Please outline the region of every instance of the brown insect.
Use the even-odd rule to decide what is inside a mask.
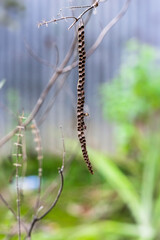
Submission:
[[[85,93],[84,89],[85,79],[85,64],[86,58],[85,45],[84,30],[84,26],[83,21],[80,21],[80,23],[78,29],[78,46],[79,62],[78,66],[79,70],[79,77],[77,87],[77,125],[78,137],[80,142],[83,155],[83,157],[89,170],[92,175],[93,173],[93,169],[90,161],[89,158],[86,146],[86,140],[84,132],[85,129],[86,131],[86,126],[85,124],[84,117],[89,115],[86,113],[84,113]]]

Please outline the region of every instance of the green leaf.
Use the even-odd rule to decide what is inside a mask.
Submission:
[[[103,154],[91,149],[89,151],[90,158],[94,165],[97,169],[110,184],[119,194],[123,200],[127,205],[131,212],[137,222],[141,222],[140,217],[140,205],[139,198],[135,189],[132,183],[115,164],[113,161],[108,158]]]
[[[145,160],[144,161],[144,166],[142,184],[142,191],[141,193],[142,197],[141,202],[142,200],[142,207],[141,205],[142,211],[142,213],[143,223],[147,225],[152,225],[152,214],[154,203],[154,192],[156,184],[156,179],[158,167],[159,157],[159,149],[156,145],[156,142],[152,141],[154,142],[150,143],[154,145],[154,148],[152,148],[148,149],[147,156]]]
[[[0,81],[0,89],[3,87],[6,81],[5,79],[4,79]]]
[[[137,225],[125,223],[121,223],[112,221],[104,221],[96,223],[83,225],[76,227],[72,228],[68,228],[57,230],[54,231],[54,234],[48,235],[46,238],[46,232],[45,234],[41,233],[35,234],[33,236],[33,240],[35,239],[39,239],[41,240],[45,239],[49,240],[51,239],[64,240],[62,239],[69,240],[77,240],[84,239],[82,240],[95,239],[93,240],[102,239],[107,239],[107,237],[113,234],[113,235],[129,237],[139,237],[139,228]]]

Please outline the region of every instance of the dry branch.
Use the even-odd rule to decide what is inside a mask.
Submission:
[[[42,92],[37,102],[29,116],[23,124],[24,127],[27,127],[30,123],[35,117],[42,105],[45,99],[53,85],[59,76],[63,73],[70,71],[78,65],[78,61],[76,61],[72,64],[68,66],[66,66],[72,56],[73,53],[76,45],[77,40],[76,36],[75,36],[72,44],[70,49],[67,54],[64,60],[60,66],[60,67],[56,69],[55,73],[53,74],[46,87]],[[122,17],[126,12],[131,1],[132,0],[126,0],[126,1],[123,7],[116,17],[108,24],[106,26],[101,32],[95,42],[86,54],[87,57],[90,57],[95,51],[99,46],[102,41],[108,32]],[[18,130],[17,126],[15,129],[14,129],[5,136],[0,140],[0,147],[2,146],[13,137]]]

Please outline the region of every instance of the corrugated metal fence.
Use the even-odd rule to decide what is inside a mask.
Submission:
[[[75,0],[71,1],[59,0],[23,0],[25,10],[15,16],[14,10],[11,13],[18,23],[17,27],[13,29],[9,27],[0,26],[0,79],[6,79],[6,84],[0,91],[0,102],[1,106],[0,111],[0,138],[10,130],[16,123],[10,109],[16,115],[23,109],[26,115],[31,111],[39,96],[53,72],[51,68],[42,64],[30,55],[26,47],[26,43],[32,51],[42,58],[51,63],[56,63],[56,55],[55,44],[57,44],[59,51],[59,63],[63,59],[70,45],[74,35],[74,29],[68,31],[68,27],[72,21],[64,21],[45,27],[37,28],[37,23],[44,19],[50,19],[57,16],[60,9],[62,9],[62,14],[67,14],[68,10],[65,6],[74,5],[80,5],[90,1]],[[159,0],[132,0],[128,11],[121,21],[110,31],[96,52],[87,60],[86,69],[86,102],[89,113],[87,137],[89,145],[104,150],[112,149],[112,131],[110,125],[103,119],[101,105],[100,89],[100,84],[113,78],[116,74],[120,65],[122,53],[127,40],[133,37],[156,46],[160,47],[160,4]],[[49,149],[53,151],[59,149],[60,139],[59,126],[62,125],[66,138],[76,136],[76,99],[77,69],[74,69],[65,83],[63,89],[57,97],[53,108],[45,122],[41,127],[41,132],[45,150]],[[95,14],[91,18],[85,32],[86,38],[86,49],[88,49],[96,39],[102,29],[117,13],[124,3],[124,0],[108,0],[107,2],[100,5]],[[53,96],[62,80],[59,79],[51,91],[37,118],[38,120],[48,102]]]

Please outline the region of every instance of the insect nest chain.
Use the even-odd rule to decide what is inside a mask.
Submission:
[[[84,88],[85,80],[85,65],[86,57],[85,46],[84,27],[83,21],[81,20],[79,24],[78,31],[78,52],[79,60],[78,67],[79,75],[77,87],[77,126],[78,136],[81,147],[82,152],[84,160],[91,174],[93,174],[93,169],[90,161],[89,158],[87,150],[86,143],[85,133],[86,127],[84,119],[88,114],[84,112],[85,94]]]

